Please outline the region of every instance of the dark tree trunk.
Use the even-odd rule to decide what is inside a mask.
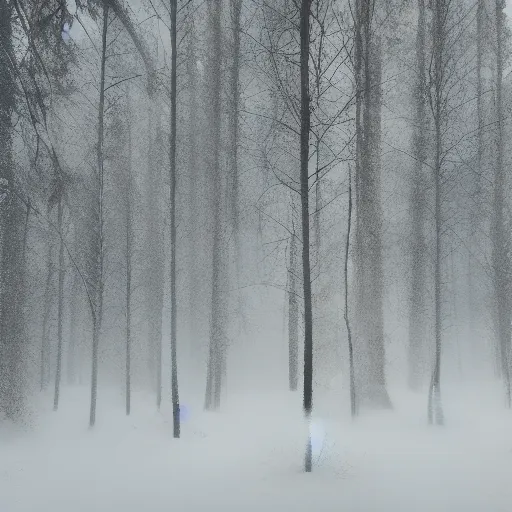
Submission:
[[[171,260],[170,264],[171,280],[171,347],[171,389],[173,413],[173,434],[174,438],[180,438],[180,422],[178,376],[177,353],[177,308],[176,285],[176,183],[177,179],[176,164],[176,96],[177,92],[176,88],[177,74],[177,28],[176,24],[177,8],[177,0],[170,0],[171,24],[170,30],[171,32],[171,84],[170,99],[171,103],[170,136],[170,200]]]
[[[351,416],[354,418],[357,414],[356,387],[354,360],[354,352],[349,313],[349,295],[348,272],[348,265],[350,250],[350,240],[352,224],[352,178],[350,168],[349,170],[349,189],[347,231],[345,248],[344,271],[344,297],[345,301],[344,312],[344,319],[347,331],[349,359],[349,386],[350,394]]]
[[[302,0],[300,15],[300,40],[301,104],[300,159],[300,186],[302,229],[302,252],[303,274],[304,308],[304,326],[305,330],[304,347],[304,387],[303,406],[306,419],[310,428],[311,417],[313,402],[313,331],[312,296],[310,257],[310,227],[309,204],[309,177],[308,173],[309,153],[310,119],[309,72],[310,26],[310,0]],[[312,446],[311,433],[309,431],[305,457],[305,472],[312,472]]]
[[[240,89],[240,50],[241,18],[242,0],[230,0],[233,41],[233,49],[230,79],[230,90],[232,105],[230,120],[231,152],[231,180],[230,203],[232,225],[235,243],[235,261],[238,280],[239,266],[239,203],[239,160],[238,156],[239,144]]]
[[[0,408],[8,418],[19,419],[23,413],[24,403],[23,380],[24,380],[23,355],[25,340],[23,306],[23,292],[25,265],[22,259],[25,216],[25,208],[17,196],[12,147],[13,126],[12,117],[15,105],[15,93],[16,89],[14,73],[9,61],[14,58],[12,17],[12,3],[6,0],[0,0],[0,169],[0,245],[2,251],[0,265]]]
[[[508,254],[509,243],[505,225],[505,172],[504,165],[503,94],[503,36],[504,32],[503,21],[503,15],[504,4],[503,0],[496,0],[495,6],[496,26],[496,155],[494,174],[494,189],[492,247],[493,281],[494,289],[494,301],[496,324],[496,329],[499,341],[499,352],[501,364],[501,373],[505,389],[506,405],[511,407],[510,370],[509,366],[510,352],[511,323],[509,279],[510,262]]]

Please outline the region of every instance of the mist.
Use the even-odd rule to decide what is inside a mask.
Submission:
[[[335,511],[500,512],[509,510],[512,494],[508,479],[512,466],[512,305],[510,112],[512,107],[510,6],[503,0],[48,0],[0,0],[0,511],[182,511]]]

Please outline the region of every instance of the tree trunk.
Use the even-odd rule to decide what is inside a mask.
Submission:
[[[126,415],[129,415],[131,411],[131,348],[132,344],[131,333],[131,320],[132,270],[132,225],[131,202],[131,197],[129,197],[127,203],[126,247],[126,326],[126,352],[125,383]]]
[[[133,190],[134,180],[132,166],[132,139],[131,128],[132,118],[130,104],[130,97],[128,92],[128,98],[127,119],[124,121],[128,123],[128,156],[125,195],[126,221],[126,245],[125,249],[126,253],[126,350],[125,373],[125,403],[126,415],[130,415],[131,409],[131,386],[132,346],[132,334],[131,330],[132,320],[132,269],[133,247],[133,221],[132,202],[134,198]]]
[[[43,391],[45,389],[48,382],[50,372],[49,363],[50,346],[49,341],[49,325],[52,306],[52,286],[54,270],[53,255],[53,242],[50,236],[48,242],[47,269],[45,288],[43,310],[42,331],[40,361],[40,390]]]
[[[353,344],[349,313],[349,296],[348,273],[348,265],[350,250],[350,239],[352,223],[352,182],[351,171],[349,167],[349,187],[347,231],[345,248],[344,271],[344,297],[345,301],[344,312],[344,319],[346,327],[348,340],[349,362],[349,383],[350,395],[351,415],[353,419],[357,414],[356,387],[355,377],[354,356]]]
[[[372,0],[358,0],[356,4],[355,36],[356,40],[356,58],[355,62],[356,90],[356,241],[358,335],[364,344],[367,369],[360,377],[361,390],[360,395],[370,406],[388,408],[392,406],[386,389],[383,300],[382,221],[380,197],[381,78],[382,72],[381,43],[379,38],[375,36],[371,21],[372,17],[373,4]]]
[[[97,392],[98,360],[98,349],[101,330],[103,310],[103,270],[104,260],[103,233],[104,225],[103,212],[104,174],[104,158],[103,154],[104,136],[104,114],[105,92],[105,74],[109,10],[108,4],[104,4],[103,11],[102,43],[101,64],[100,91],[98,114],[98,142],[97,147],[98,181],[98,225],[97,244],[96,248],[97,254],[97,281],[95,303],[93,309],[93,336],[92,359],[91,393],[90,416],[90,427],[94,426],[96,418]]]
[[[446,10],[445,0],[435,0],[433,36],[434,97],[432,106],[435,126],[435,161],[434,165],[435,195],[435,274],[434,278],[435,294],[435,359],[432,374],[429,393],[428,414],[429,423],[444,424],[444,414],[442,409],[440,383],[442,336],[442,283],[441,279],[442,235],[443,220],[442,215],[442,135],[442,125],[444,113],[443,107],[444,93],[443,89],[444,81],[444,62]]]
[[[220,2],[213,0],[212,4],[212,35],[211,80],[212,110],[210,116],[212,138],[213,202],[212,290],[211,301],[210,341],[205,404],[205,409],[217,409],[220,405],[222,382],[223,357],[225,357],[225,334],[224,307],[222,293],[222,285],[224,281],[222,227],[221,205],[222,201],[222,178],[220,170],[221,132],[221,60],[222,56],[221,19],[221,7]]]
[[[63,225],[63,199],[61,194],[59,198],[58,207],[58,229],[60,234],[59,259],[58,299],[58,327],[57,350],[57,355],[55,381],[54,402],[53,410],[58,411],[60,392],[63,344],[63,327],[64,305],[64,285],[65,271],[64,250]]]
[[[73,281],[71,293],[71,303],[70,307],[71,311],[69,342],[67,357],[67,379],[68,385],[74,385],[76,382],[76,376],[77,344],[77,335],[79,327],[79,318],[81,318],[79,307],[79,303],[78,296],[81,290],[81,281],[80,283],[78,272],[75,271],[73,277]]]
[[[0,98],[0,240],[2,250],[0,268],[0,408],[8,418],[19,419],[23,413],[24,401],[23,382],[24,378],[23,363],[23,353],[25,342],[23,304],[23,289],[25,266],[22,260],[25,213],[25,209],[17,197],[12,149],[13,126],[12,120],[15,104],[15,93],[16,89],[14,73],[10,64],[10,59],[14,58],[12,17],[12,3],[5,0],[0,0]]]
[[[299,347],[298,340],[299,314],[299,306],[297,298],[297,236],[295,230],[295,225],[292,218],[292,234],[290,238],[289,253],[288,284],[288,337],[289,359],[289,387],[290,391],[296,391],[298,386],[298,351]],[[294,212],[292,210],[292,217]]]
[[[426,15],[425,0],[418,0],[418,20],[416,40],[416,50],[417,80],[414,93],[415,115],[415,131],[413,141],[414,169],[413,183],[411,199],[412,221],[412,262],[411,299],[409,317],[408,378],[409,387],[414,390],[418,390],[423,380],[423,361],[425,357],[425,345],[426,327],[425,318],[426,276],[425,239],[424,232],[426,203],[425,192],[427,185],[424,174],[426,154],[426,135],[428,127],[426,115],[426,66],[425,62],[426,44]]]
[[[162,397],[162,320],[164,304],[165,259],[164,244],[165,240],[164,233],[165,225],[163,213],[165,209],[162,203],[163,196],[162,192],[163,168],[164,163],[162,157],[165,153],[160,114],[154,110],[150,102],[148,121],[148,132],[150,139],[148,158],[147,189],[147,217],[146,221],[147,243],[148,271],[146,279],[146,300],[148,319],[149,359],[148,366],[152,387],[156,393],[156,406],[160,409]],[[154,136],[151,127],[155,126],[155,136],[154,141],[150,138]]]
[[[300,15],[300,63],[301,85],[301,110],[300,153],[300,185],[302,228],[302,250],[305,336],[304,343],[304,389],[303,406],[306,419],[309,428],[311,427],[313,372],[313,331],[312,296],[310,257],[310,228],[309,205],[309,177],[308,173],[309,153],[310,119],[309,74],[310,20],[310,0],[302,0]],[[305,472],[312,472],[312,443],[310,430],[308,437],[305,459]]]
[[[171,347],[171,389],[173,412],[173,434],[174,438],[180,438],[180,422],[178,376],[177,355],[177,308],[176,285],[176,182],[177,178],[176,165],[176,101],[177,61],[177,29],[176,25],[177,7],[177,0],[170,0],[171,24],[171,43],[172,47],[171,60],[171,86],[170,99],[171,103],[170,136],[170,207],[171,213],[170,217],[171,243],[171,266],[170,270],[171,274]]]
[[[476,172],[474,178],[473,200],[471,204],[470,223],[472,247],[479,247],[481,223],[483,193],[482,188],[482,177],[484,170],[484,116],[483,93],[483,72],[484,42],[485,38],[484,31],[485,0],[478,0],[476,19],[477,25],[477,61],[476,65],[477,79],[476,89],[477,115],[477,153]],[[472,254],[468,253],[468,297],[469,319],[468,325],[469,331],[469,341],[474,348],[477,338],[476,327],[480,324],[481,318],[478,306],[479,298],[477,294],[477,287],[481,278],[478,265],[473,265],[473,259]]]
[[[494,194],[492,255],[496,327],[499,341],[499,350],[501,365],[501,372],[505,389],[505,395],[507,407],[511,407],[510,370],[509,365],[510,351],[511,321],[510,305],[509,282],[508,274],[510,267],[508,252],[509,245],[505,227],[505,176],[504,161],[503,122],[504,117],[502,96],[503,92],[503,15],[504,4],[503,0],[496,0],[495,7],[497,44],[496,45],[496,154],[494,177]]]
[[[197,214],[201,210],[198,191],[201,187],[202,182],[199,170],[200,158],[198,158],[198,132],[200,128],[198,121],[198,97],[197,92],[199,77],[197,69],[196,42],[196,33],[194,24],[192,20],[187,51],[187,88],[189,96],[188,164],[187,168],[189,195],[189,214],[191,235],[188,239],[189,245],[189,252],[188,257],[190,270],[189,275],[188,295],[190,351],[191,358],[195,360],[199,343],[201,325],[197,322],[197,315],[201,310],[202,303],[200,294],[201,286],[201,277],[199,271],[198,256],[201,249],[199,245],[201,225],[201,216]]]
[[[233,51],[230,78],[230,83],[232,107],[230,120],[231,142],[231,180],[230,203],[232,226],[235,244],[235,256],[236,274],[238,280],[239,266],[239,254],[240,250],[239,233],[239,160],[238,156],[239,142],[240,89],[240,50],[241,18],[242,0],[230,0],[233,41]]]

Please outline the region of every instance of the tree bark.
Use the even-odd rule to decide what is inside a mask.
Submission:
[[[230,0],[233,41],[233,48],[230,83],[232,107],[230,122],[231,120],[231,180],[230,203],[232,225],[235,243],[235,262],[238,280],[239,266],[239,254],[240,250],[239,233],[239,159],[238,155],[239,143],[240,90],[240,50],[241,18],[242,0]]]
[[[49,365],[50,344],[49,343],[49,325],[52,306],[52,286],[54,270],[53,253],[53,242],[49,236],[48,244],[47,267],[43,309],[42,332],[40,358],[40,390],[43,391],[45,389],[48,382],[50,370]]]
[[[386,387],[383,305],[382,216],[380,198],[381,77],[382,73],[381,41],[374,33],[372,22],[375,6],[374,0],[356,0],[355,37],[356,119],[356,235],[357,297],[357,320],[358,336],[361,340],[361,349],[357,354],[368,364],[365,373],[358,376],[360,383],[360,401],[364,400],[371,406],[376,407],[391,408],[391,403]]]
[[[408,376],[409,387],[414,390],[418,390],[423,380],[423,361],[425,357],[425,338],[426,334],[425,315],[426,278],[425,239],[424,233],[426,204],[425,192],[427,184],[424,177],[426,153],[426,135],[428,127],[426,115],[426,94],[427,90],[426,79],[426,13],[425,0],[418,0],[418,19],[416,41],[417,80],[414,93],[415,121],[415,129],[413,141],[414,171],[411,199],[412,223],[412,260],[411,299],[409,317]]]
[[[213,236],[212,259],[212,283],[209,356],[207,372],[207,381],[205,403],[205,409],[217,409],[220,405],[222,381],[223,360],[225,356],[225,336],[224,307],[222,293],[222,285],[224,281],[222,227],[222,218],[221,211],[222,197],[220,163],[221,139],[221,60],[222,56],[221,21],[221,7],[220,2],[213,0],[211,4],[212,42],[212,51],[210,77],[211,81],[212,107],[210,118],[212,138],[213,204]]]
[[[170,135],[170,198],[171,262],[170,275],[171,281],[171,347],[171,389],[173,412],[173,434],[174,438],[180,438],[180,422],[178,376],[177,353],[177,312],[176,279],[176,183],[177,179],[176,164],[176,96],[177,92],[176,88],[177,76],[177,28],[176,24],[177,8],[177,0],[170,0],[171,24],[171,84],[170,98],[171,104]]]
[[[62,192],[60,192],[58,204],[58,228],[60,235],[61,233],[59,248],[59,268],[58,291],[58,326],[57,349],[57,355],[55,381],[54,402],[53,410],[58,411],[60,393],[60,389],[62,370],[63,333],[64,301],[64,289],[65,267],[64,250],[63,225],[63,201]]]
[[[103,287],[104,243],[103,195],[104,191],[104,157],[103,153],[104,137],[104,114],[105,92],[105,76],[107,41],[109,10],[108,4],[104,4],[103,9],[102,44],[101,61],[100,94],[98,112],[98,134],[97,153],[98,175],[98,202],[97,206],[98,210],[98,227],[96,253],[97,263],[97,275],[95,303],[92,309],[93,319],[92,373],[91,380],[90,427],[94,426],[96,419],[97,391],[98,363],[98,349],[102,322],[103,308]]]
[[[289,387],[290,391],[296,391],[298,386],[298,351],[299,347],[298,340],[299,314],[299,306],[297,298],[297,243],[297,236],[295,230],[295,225],[292,218],[292,233],[290,238],[289,253],[288,284],[288,337],[289,359]]]
[[[125,373],[125,405],[126,415],[130,415],[131,409],[131,386],[132,346],[132,333],[131,329],[132,323],[132,275],[133,241],[134,237],[133,228],[133,218],[132,203],[134,199],[133,189],[134,179],[132,165],[132,147],[131,124],[132,121],[130,103],[130,97],[128,92],[128,109],[126,122],[128,123],[128,156],[125,195],[126,221],[126,237],[125,241],[126,263],[126,350]]]
[[[302,231],[302,253],[304,304],[304,326],[305,330],[304,347],[304,386],[303,407],[306,419],[310,429],[313,401],[313,331],[312,296],[310,257],[310,227],[309,204],[309,176],[308,172],[309,154],[310,115],[309,76],[310,20],[310,12],[311,0],[302,0],[300,15],[300,54],[301,98],[300,163],[300,184]],[[311,432],[309,432],[305,457],[305,472],[312,472],[312,447]]]
[[[440,378],[441,366],[442,332],[442,292],[441,287],[442,229],[443,225],[442,208],[442,157],[443,151],[442,128],[444,117],[444,80],[447,7],[444,0],[435,0],[433,36],[433,65],[434,69],[433,84],[434,94],[432,106],[435,128],[435,159],[434,166],[435,194],[435,258],[434,262],[435,268],[434,282],[435,292],[435,357],[429,392],[428,415],[429,424],[444,425],[444,415],[441,400]]]
[[[24,387],[23,352],[25,344],[23,305],[23,293],[25,266],[22,259],[24,231],[25,209],[16,194],[16,184],[12,151],[13,137],[12,115],[15,107],[15,94],[16,88],[14,72],[10,63],[14,57],[12,16],[12,3],[5,0],[0,0],[0,177],[0,242],[1,246],[0,281],[0,407],[10,419],[19,420],[23,414],[24,404]]]
[[[345,248],[344,271],[344,297],[345,301],[344,312],[344,319],[346,327],[348,340],[349,362],[349,383],[350,395],[351,415],[353,419],[357,414],[356,386],[354,360],[354,353],[351,326],[350,327],[349,306],[349,295],[348,272],[348,265],[350,250],[350,240],[352,224],[352,182],[351,171],[349,167],[349,187],[347,231]]]
[[[496,158],[494,172],[494,193],[492,254],[496,329],[498,335],[502,377],[505,389],[505,396],[507,407],[511,407],[510,370],[509,366],[510,352],[511,321],[510,304],[510,290],[508,274],[510,267],[508,252],[509,243],[506,233],[504,212],[505,208],[505,183],[503,127],[503,36],[504,32],[503,23],[504,0],[496,0],[495,5],[496,30]]]
[[[162,188],[163,168],[162,154],[165,154],[165,145],[162,134],[161,119],[159,112],[155,112],[150,101],[148,121],[148,131],[150,139],[148,157],[147,190],[147,222],[148,272],[146,280],[146,301],[148,314],[149,360],[149,373],[152,385],[156,393],[156,406],[160,409],[162,397],[162,322],[164,303],[165,260],[164,245],[164,212]],[[150,138],[154,136],[151,127],[155,125],[154,140]]]
[[[75,385],[76,380],[77,346],[78,348],[77,337],[79,320],[81,316],[79,308],[79,303],[78,296],[80,292],[81,283],[76,269],[73,276],[73,282],[71,292],[71,303],[70,307],[71,311],[69,342],[67,357],[67,381],[68,385]]]
[[[188,155],[187,170],[189,194],[189,218],[191,233],[189,239],[189,269],[188,301],[189,317],[190,355],[194,359],[199,345],[200,329],[196,315],[200,313],[202,304],[200,295],[201,285],[201,278],[198,266],[200,247],[201,216],[197,214],[200,209],[200,199],[198,191],[201,187],[202,182],[199,170],[200,160],[198,153],[198,132],[200,128],[197,90],[199,86],[199,74],[197,68],[196,43],[196,32],[193,19],[190,28],[189,42],[187,50],[187,88],[189,96],[189,106]]]

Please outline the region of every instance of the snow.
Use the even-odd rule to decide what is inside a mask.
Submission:
[[[318,395],[313,425],[315,460],[313,474],[302,473],[306,428],[301,413],[301,394],[273,392],[230,394],[221,412],[203,413],[199,395],[181,398],[187,409],[181,440],[173,440],[170,406],[157,413],[152,394],[135,392],[131,417],[124,416],[122,394],[101,388],[97,424],[93,431],[87,428],[87,388],[64,388],[60,411],[50,411],[51,399],[48,395],[48,410],[40,410],[32,419],[32,427],[21,432],[2,427],[0,434],[0,512],[169,512],[200,512],[208,510],[230,512],[292,511],[297,512],[388,512],[510,512],[512,500],[512,414],[503,408],[499,384],[485,383],[453,383],[443,388],[447,425],[443,428],[426,426],[425,393],[412,394],[392,388],[394,411],[365,412],[353,423],[347,416],[346,395],[336,388]]]

